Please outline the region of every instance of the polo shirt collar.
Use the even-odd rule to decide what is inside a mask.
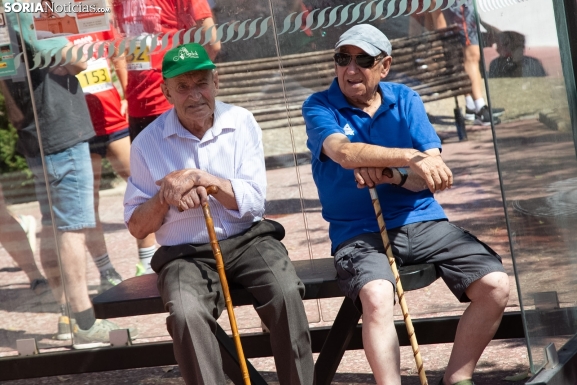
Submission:
[[[386,82],[380,82],[379,85],[382,97],[382,104],[380,108],[382,111],[386,111],[392,108],[393,108],[393,106],[397,104],[397,95],[392,91],[390,87],[388,87]]]
[[[212,133],[215,137],[221,134],[223,129],[235,129],[238,123],[236,123],[235,114],[223,103],[219,101],[216,101],[215,104],[214,123],[213,121]]]
[[[165,120],[163,132],[163,139],[173,135],[183,138],[191,138],[203,142],[210,140],[221,134],[223,129],[234,129],[235,127],[233,114],[226,113],[226,107],[222,102],[216,101],[215,106],[213,126],[207,131],[201,140],[189,132],[180,122],[177,115],[176,111],[173,107],[168,113]]]

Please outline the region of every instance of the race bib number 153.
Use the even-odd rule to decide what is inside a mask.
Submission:
[[[112,83],[109,69],[106,67],[101,67],[97,68],[89,68],[77,75],[79,81],[84,93],[92,93],[92,94],[110,89],[114,86]]]

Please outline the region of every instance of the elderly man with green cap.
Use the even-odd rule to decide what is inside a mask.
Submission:
[[[132,235],[141,238],[154,232],[161,247],[153,257],[151,266],[158,274],[158,287],[167,312],[167,328],[174,341],[174,353],[186,384],[226,384],[218,344],[215,336],[216,324],[225,304],[200,204],[207,201],[211,210],[216,234],[219,240],[228,279],[245,287],[253,295],[254,307],[271,334],[271,344],[280,384],[313,384],[313,364],[307,320],[302,301],[304,286],[295,273],[285,248],[280,241],[285,236],[281,224],[263,219],[266,190],[266,179],[261,130],[251,113],[245,109],[214,100],[218,91],[218,76],[214,65],[201,45],[192,43],[182,45],[167,52],[163,60],[163,93],[174,108],[164,113],[142,131],[132,144],[131,157],[131,172],[124,200],[126,223]],[[207,196],[206,188],[213,185],[220,190],[213,196]]]

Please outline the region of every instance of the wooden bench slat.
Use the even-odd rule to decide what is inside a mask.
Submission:
[[[113,318],[149,314],[161,313],[165,312],[156,284],[157,274],[150,274],[128,279],[99,295],[93,299],[94,310],[97,318]],[[297,274],[305,286],[306,290],[305,299],[317,299],[339,297],[343,296],[336,283],[336,273],[333,262],[333,258],[322,258],[313,260],[293,261]],[[436,280],[436,273],[433,265],[415,265],[399,269],[403,286],[406,291],[418,289],[429,285]],[[252,304],[252,298],[248,292],[234,283],[230,283],[230,290],[233,303],[238,306]]]
[[[300,109],[305,99],[312,93],[327,89],[334,78],[333,50],[320,51],[251,60],[217,64],[219,71],[221,86],[218,99],[224,102],[238,105],[250,110],[263,130],[288,128],[288,117],[294,129],[302,129],[304,124]],[[391,40],[394,52],[394,66],[386,81],[402,83],[410,87],[420,95],[423,103],[471,93],[470,79],[464,70],[462,48],[457,26],[412,37]],[[457,129],[460,138],[466,135],[460,132],[464,129],[457,124]]]

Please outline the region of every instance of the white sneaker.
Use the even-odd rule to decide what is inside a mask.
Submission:
[[[18,217],[18,221],[26,234],[28,241],[34,254],[36,251],[36,219],[31,215],[21,215]]]
[[[87,330],[80,329],[76,323],[73,328],[73,333],[74,339],[73,348],[78,349],[85,349],[103,346],[109,343],[109,332],[113,330],[122,329],[128,329],[131,340],[139,334],[136,328],[131,326],[125,328],[105,319],[97,319],[93,326]]]

